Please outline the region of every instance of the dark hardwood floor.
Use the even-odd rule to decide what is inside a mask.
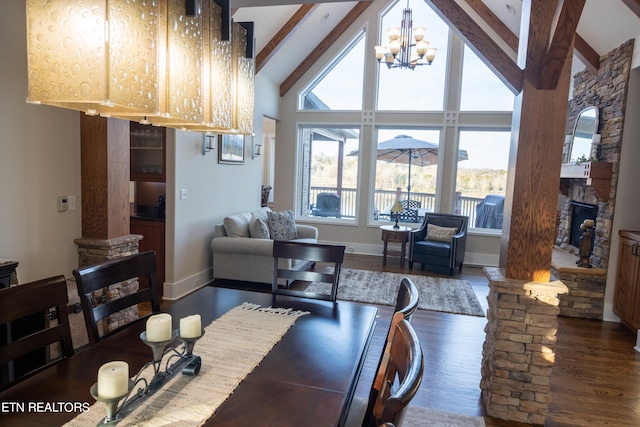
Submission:
[[[551,380],[552,400],[545,425],[554,427],[595,426],[640,426],[640,354],[634,351],[635,333],[617,323],[560,317],[557,337],[556,360]],[[477,317],[422,310],[418,310],[411,320],[421,342],[425,357],[425,373],[423,382],[412,404],[465,415],[484,416],[487,427],[523,426],[527,424],[503,421],[486,416],[480,397],[482,346],[485,338],[484,327],[487,319]],[[379,318],[356,393],[360,397],[366,398],[373,379],[383,342],[391,319],[392,307],[378,306]],[[347,254],[342,267],[382,271],[403,272],[409,274],[438,275],[431,272],[422,271],[416,266],[410,271],[407,265],[400,267],[398,260],[390,258],[384,267],[381,257]],[[465,266],[455,278],[469,280],[483,308],[487,308],[488,283],[481,268]]]
[[[552,398],[546,425],[559,427],[578,426],[640,426],[640,355],[634,351],[635,333],[617,323],[560,317],[555,363],[551,380]],[[425,374],[423,383],[412,404],[461,414],[484,416],[487,427],[523,426],[527,424],[503,421],[486,416],[480,398],[482,347],[485,337],[484,329],[486,318],[418,310],[411,320],[421,342],[425,356]],[[365,398],[373,378],[381,347],[391,319],[392,307],[378,306],[380,317],[356,394]],[[431,275],[438,275],[420,270],[417,265],[410,271],[407,265],[400,267],[398,260],[390,259],[384,267],[380,257],[347,254],[343,267]],[[457,278],[470,281],[482,306],[487,309],[488,282],[481,268],[465,266]]]

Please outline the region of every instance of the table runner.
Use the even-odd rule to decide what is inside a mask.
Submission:
[[[245,303],[229,311],[206,327],[204,336],[196,343],[193,354],[202,357],[202,366],[198,376],[187,376],[177,373],[151,396],[147,397],[141,405],[119,422],[118,426],[194,426],[203,424],[227,398],[247,375],[256,367],[293,324],[298,317],[310,313],[278,308],[262,308],[257,304]],[[84,427],[97,424],[106,414],[105,405],[97,401],[88,411],[80,414],[64,425],[71,427]],[[152,367],[148,367],[149,372],[146,376],[149,380],[152,375]],[[151,360],[151,349],[148,356]]]

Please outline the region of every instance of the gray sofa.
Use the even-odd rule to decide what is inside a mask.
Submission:
[[[221,225],[216,223],[214,237],[211,243],[213,255],[213,278],[271,284],[273,271],[273,242],[272,238],[251,237],[250,225],[253,215],[268,224],[267,212],[272,211],[267,206],[255,211],[238,213],[226,217]],[[313,243],[317,243],[318,233],[317,227],[295,224],[297,238],[291,240]],[[298,260],[280,259],[281,268],[309,269],[312,263]]]

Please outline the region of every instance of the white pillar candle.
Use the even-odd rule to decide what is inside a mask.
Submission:
[[[113,361],[105,364],[100,367],[98,373],[97,387],[99,396],[103,398],[111,398],[122,397],[128,393],[129,371],[129,367],[127,363],[123,361]]]
[[[199,314],[195,314],[180,319],[180,336],[183,338],[198,338],[201,334],[201,317]]]
[[[146,323],[146,340],[149,342],[158,342],[167,341],[172,338],[172,318],[170,314],[166,313],[159,313],[161,314],[154,315],[149,318]]]

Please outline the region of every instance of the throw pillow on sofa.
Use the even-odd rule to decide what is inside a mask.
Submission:
[[[297,230],[294,218],[293,211],[289,210],[290,211],[276,212],[267,212],[269,223],[269,228],[271,232],[271,238],[275,240],[291,240],[297,238]]]
[[[270,239],[270,234],[269,229],[267,225],[263,220],[252,214],[251,219],[249,223],[249,229],[251,238]]]

